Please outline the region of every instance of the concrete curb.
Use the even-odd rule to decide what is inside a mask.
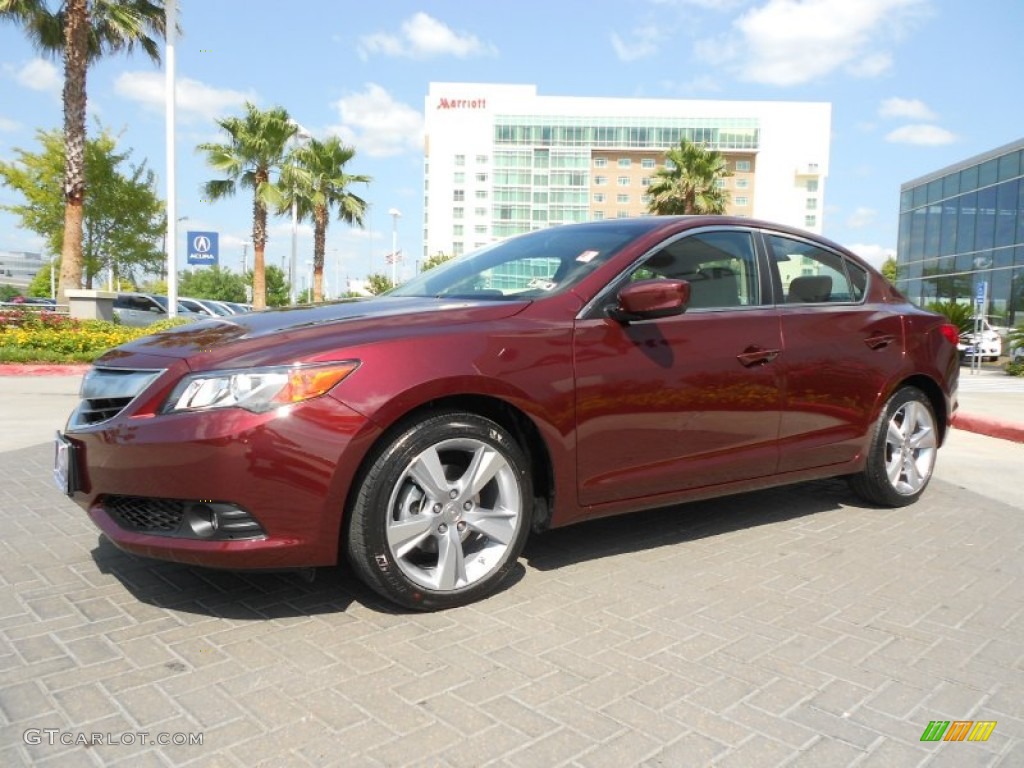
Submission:
[[[953,416],[952,426],[957,429],[1020,443],[1024,443],[1024,424],[1015,423],[963,413],[959,413]]]
[[[55,375],[80,375],[89,370],[91,364],[54,364],[50,365],[44,364],[0,364],[0,376],[32,376]]]

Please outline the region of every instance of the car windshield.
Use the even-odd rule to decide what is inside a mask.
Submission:
[[[548,228],[502,241],[444,263],[389,292],[388,296],[484,299],[503,300],[534,299],[563,291],[577,283],[643,232],[644,228],[633,221],[616,225],[608,223]]]

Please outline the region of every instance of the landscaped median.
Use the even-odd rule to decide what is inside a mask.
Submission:
[[[132,340],[187,321],[177,319],[161,321],[145,328],[134,328],[104,321],[72,319],[56,313],[34,310],[13,309],[0,311],[0,363],[30,364],[35,363],[61,364],[90,362],[107,350]]]

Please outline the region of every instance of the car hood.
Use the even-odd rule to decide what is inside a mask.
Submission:
[[[108,352],[96,361],[97,365],[134,366],[144,359],[161,358],[186,359],[193,370],[227,367],[284,364],[302,360],[333,359],[331,352],[343,347],[401,337],[428,334],[434,328],[503,319],[522,311],[530,302],[448,300],[412,297],[382,297],[373,299],[345,301],[315,306],[263,311],[201,321],[143,337]]]

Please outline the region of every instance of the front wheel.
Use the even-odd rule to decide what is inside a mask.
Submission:
[[[347,543],[348,557],[363,580],[381,595],[404,606],[420,610],[442,609],[475,601],[494,591],[515,565],[529,531],[532,491],[527,459],[514,439],[498,424],[475,414],[447,410],[406,427],[379,452],[363,477],[352,507]]]
[[[938,446],[938,433],[933,407],[924,393],[913,387],[903,387],[891,397],[874,429],[866,466],[862,473],[849,477],[849,483],[854,492],[869,502],[890,507],[900,507],[913,503],[924,491],[932,475]]]

